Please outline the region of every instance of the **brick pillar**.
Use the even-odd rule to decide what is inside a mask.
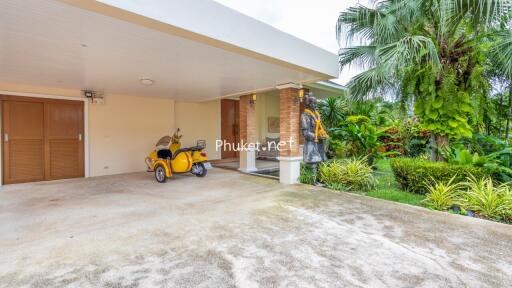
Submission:
[[[285,84],[277,87],[280,92],[280,141],[287,141],[285,145],[281,146],[279,159],[280,163],[280,183],[293,184],[298,182],[298,178],[300,174],[300,163],[302,160],[302,155],[300,155],[299,145],[301,129],[300,128],[300,115],[299,86],[294,84]],[[287,142],[291,140],[293,142]]]
[[[256,143],[256,115],[255,104],[251,104],[250,102],[252,99],[252,95],[245,95],[240,97],[239,108],[239,117],[240,135],[240,139],[241,143]],[[254,150],[245,151],[243,150],[239,152],[240,158],[239,157],[240,164],[239,170],[246,172],[256,171],[256,154]]]

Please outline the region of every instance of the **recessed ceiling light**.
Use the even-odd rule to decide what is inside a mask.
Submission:
[[[146,86],[149,86],[154,84],[154,80],[147,78],[142,78],[138,81],[140,81],[140,83]]]

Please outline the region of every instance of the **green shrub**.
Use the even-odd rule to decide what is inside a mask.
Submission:
[[[457,201],[462,185],[461,183],[454,183],[455,177],[453,177],[448,181],[437,181],[433,180],[431,184],[426,184],[425,187],[428,192],[424,201],[428,207],[437,210],[445,211],[452,207]]]
[[[487,169],[483,167],[477,167],[469,165],[455,165],[443,162],[433,162],[417,158],[393,158],[390,163],[392,170],[398,183],[404,190],[420,194],[424,194],[428,192],[425,183],[432,180],[448,182],[452,178],[454,178],[454,183],[457,183],[465,181],[467,177],[473,176],[479,179],[485,177],[489,176],[491,172]]]
[[[303,163],[301,163],[300,171],[300,175],[298,179],[299,182],[305,184],[310,184],[310,185],[314,184],[315,180],[316,180],[316,176],[313,170],[310,166],[306,165]]]
[[[375,186],[376,182],[374,177],[372,168],[367,163],[366,157],[361,159],[351,159],[333,160],[323,163],[319,167],[319,179],[328,186],[336,187],[345,186],[348,190],[355,189],[366,190]]]
[[[326,187],[332,190],[339,191],[346,191],[347,189],[347,188],[344,184],[340,183],[329,183],[331,184],[327,184]]]
[[[495,185],[490,177],[478,179],[474,177],[468,177],[468,180],[462,184],[468,189],[464,192],[463,192],[459,201],[459,205],[468,210],[471,210],[484,217],[497,220],[501,220],[509,218],[512,216],[512,195],[510,187],[507,184]]]

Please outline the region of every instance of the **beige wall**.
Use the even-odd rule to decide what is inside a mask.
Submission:
[[[220,151],[216,151],[215,146],[215,141],[220,138],[220,100],[213,100],[215,101],[197,102],[182,102],[176,101],[175,106],[175,110],[176,128],[180,128],[183,136],[182,141],[182,146],[195,146],[198,140],[206,140],[206,152],[210,160],[211,159],[220,159]]]
[[[171,134],[174,129],[174,99],[120,95],[106,95],[104,104],[90,105],[89,112],[89,136],[90,158],[90,176],[96,176],[141,171],[146,169],[144,159],[154,147],[155,143],[163,136]]]
[[[220,100],[196,103],[184,102],[179,102],[166,98],[106,94],[104,104],[88,104],[88,118],[89,176],[95,176],[142,171],[146,169],[144,160],[160,137],[172,134],[176,127],[181,127],[183,135],[183,146],[195,145],[197,140],[205,138],[207,145],[207,152],[210,159],[218,159],[218,154],[215,150],[215,140],[220,138]],[[81,91],[0,83],[0,91],[4,91],[24,93],[33,93],[43,95],[55,95],[81,98]]]
[[[279,133],[268,133],[268,117],[279,117],[280,115],[279,95],[277,91],[270,92],[257,95],[256,107],[257,119],[257,139],[263,142],[265,139],[265,137],[279,137]]]

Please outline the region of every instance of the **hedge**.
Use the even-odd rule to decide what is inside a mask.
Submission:
[[[443,162],[435,162],[414,158],[396,158],[391,160],[390,164],[396,180],[403,190],[420,194],[426,194],[425,183],[433,179],[440,181],[448,181],[455,176],[455,182],[460,182],[465,181],[468,176],[472,175],[479,179],[487,176],[491,176],[491,171],[485,168],[468,165],[455,165]]]

